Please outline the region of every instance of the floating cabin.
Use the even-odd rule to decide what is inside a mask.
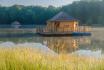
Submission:
[[[66,13],[65,12],[61,12],[59,13],[51,19],[50,18],[47,22],[47,25],[43,28],[39,28],[37,33],[40,35],[45,36],[71,36],[69,35],[76,36],[87,35],[91,35],[91,34],[90,30],[91,31],[90,27],[86,26],[79,26],[79,20],[76,19],[70,16]]]

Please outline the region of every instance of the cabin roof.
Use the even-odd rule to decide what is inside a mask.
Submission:
[[[64,12],[61,12],[59,13],[51,19],[47,21],[67,21],[78,20],[74,18],[73,17],[68,15],[68,14]]]
[[[20,25],[20,22],[16,21],[15,20],[14,22],[10,24],[14,25]]]

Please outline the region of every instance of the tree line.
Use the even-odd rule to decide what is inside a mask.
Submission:
[[[99,26],[103,26],[104,24],[104,0],[79,0],[81,1],[76,1],[71,4],[65,6],[59,7],[50,6],[48,7],[34,6],[30,6],[16,5],[9,7],[0,6],[0,25],[11,25],[12,22],[17,21],[21,23],[21,25],[41,25],[39,24],[43,25],[46,24],[46,21],[51,18],[59,12],[62,11],[64,11],[69,14],[69,15],[74,17],[78,19],[80,23],[80,24],[85,25]]]

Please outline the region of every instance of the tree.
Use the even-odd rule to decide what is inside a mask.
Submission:
[[[74,17],[79,20],[80,20],[80,24],[91,25],[97,25],[101,26],[104,25],[104,0],[79,0],[81,1],[76,1],[71,4],[61,7],[57,7],[57,8],[53,6],[46,7],[36,6],[31,6],[15,5],[10,7],[6,7],[0,6],[0,25],[11,25],[12,22],[17,21],[21,23],[21,25],[45,25],[47,20],[48,20],[58,13],[58,12],[63,11],[64,11],[70,15],[70,16]]]

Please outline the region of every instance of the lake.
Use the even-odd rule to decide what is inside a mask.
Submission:
[[[94,57],[99,58],[103,56],[104,54],[104,28],[92,28],[92,34],[91,36],[87,36],[73,37],[34,37],[36,36],[32,37],[18,37],[18,38],[16,37],[12,38],[14,37],[9,38],[5,37],[7,38],[0,38],[0,46],[3,47],[14,47],[20,45],[18,46],[29,47],[37,48],[44,52],[49,52],[53,54],[62,54],[60,53],[67,54],[74,54],[80,56]]]

